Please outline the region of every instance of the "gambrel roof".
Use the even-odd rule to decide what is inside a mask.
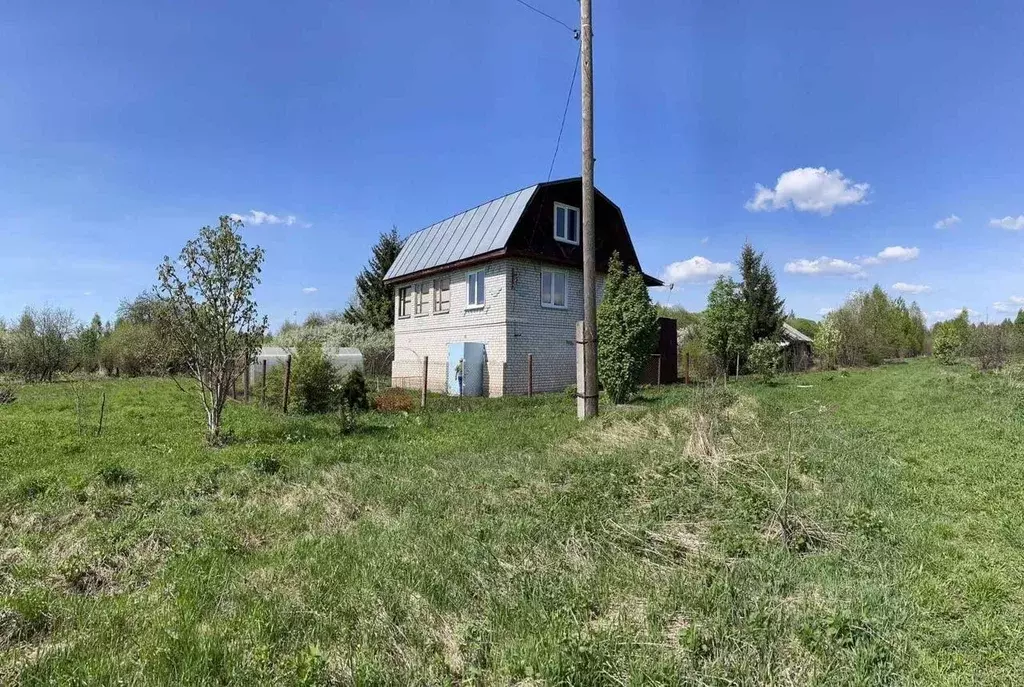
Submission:
[[[385,277],[386,282],[408,281],[423,276],[500,257],[525,257],[567,266],[581,266],[582,252],[578,245],[555,241],[553,237],[553,213],[548,212],[556,202],[580,207],[582,184],[579,177],[536,184],[492,200],[429,226],[409,236]],[[621,210],[604,195],[595,189],[596,247],[598,270],[605,270],[612,251],[618,251],[624,265],[640,268]],[[648,286],[662,285],[657,279],[644,274]]]

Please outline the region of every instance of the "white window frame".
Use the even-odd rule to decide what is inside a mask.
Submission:
[[[434,314],[444,314],[450,312],[451,302],[451,280],[449,276],[435,278],[433,281],[433,297],[432,301]],[[447,296],[447,301],[442,300]],[[445,288],[441,287],[445,284]]]
[[[421,282],[414,285],[413,294],[413,314],[417,317],[422,317],[430,314],[430,286],[431,282]]]
[[[398,287],[397,292],[397,297],[396,314],[399,319],[405,319],[411,317],[411,308],[413,303],[412,298],[411,287],[410,285]]]
[[[486,304],[486,269],[468,271],[466,274],[467,295],[466,310],[475,310],[484,308]],[[475,288],[470,290],[470,277],[476,276],[473,282]],[[477,294],[482,292],[482,299],[477,300]],[[484,287],[478,285],[482,283]]]
[[[542,269],[540,279],[540,297],[541,307],[550,309],[563,310],[568,309],[568,276],[566,272],[558,270],[554,270]],[[560,276],[563,280],[563,305],[559,305],[555,303],[554,294],[555,294],[554,283],[555,276]],[[545,275],[551,275],[552,280],[551,297],[551,302],[545,302],[544,298],[543,283]]]
[[[555,201],[553,213],[554,235],[555,240],[572,245],[579,245],[580,241],[581,227],[581,216],[580,209],[574,206],[561,203]],[[559,226],[557,218],[559,209],[575,212],[577,222],[575,223],[576,241],[570,240],[567,236],[567,232],[563,232],[563,236],[559,236]]]

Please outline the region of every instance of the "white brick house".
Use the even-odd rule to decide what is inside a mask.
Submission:
[[[447,345],[459,342],[484,343],[485,356],[483,384],[485,396],[527,393],[527,358],[533,354],[533,387],[536,392],[557,391],[575,383],[575,323],[583,318],[579,209],[582,192],[580,178],[538,184],[491,201],[439,222],[409,236],[385,279],[395,288],[395,356],[392,368],[393,385],[412,387],[420,385],[424,355],[429,357],[428,388],[442,393],[447,387]],[[624,264],[641,269],[620,209],[598,191],[595,200],[598,300],[610,255],[617,250]],[[658,280],[644,275],[648,285],[661,285]]]

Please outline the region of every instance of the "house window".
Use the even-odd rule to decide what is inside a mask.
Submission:
[[[485,271],[481,270],[467,273],[467,308],[474,308],[483,307],[485,303]]]
[[[402,318],[409,317],[411,312],[411,306],[412,302],[411,295],[411,287],[406,286],[398,288],[398,317]]]
[[[566,280],[566,274],[559,272],[542,271],[541,276],[541,303],[543,307],[556,308],[567,308]]]
[[[579,245],[579,212],[578,208],[558,203],[554,203],[554,239],[575,245]]]
[[[450,311],[450,277],[443,277],[433,280],[433,309],[434,313],[446,313]]]
[[[427,308],[428,304],[429,292],[430,288],[429,283],[425,283],[416,284],[414,288],[414,314],[418,316],[427,315],[429,310]]]

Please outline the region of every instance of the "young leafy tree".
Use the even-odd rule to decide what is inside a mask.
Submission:
[[[100,366],[100,351],[103,334],[103,323],[98,313],[93,316],[90,326],[83,328],[79,335],[77,345],[77,356],[80,367],[87,372],[96,372]]]
[[[611,401],[617,404],[627,401],[638,389],[643,370],[655,348],[658,333],[657,312],[651,301],[641,274],[632,267],[625,271],[617,253],[613,253],[604,286],[602,299],[597,312],[598,346],[598,370],[599,378]]]
[[[774,274],[769,265],[765,262],[763,253],[755,251],[750,243],[746,242],[742,250],[740,262],[741,266],[742,292],[749,320],[749,341],[756,341],[767,339],[775,339],[785,320],[784,302],[779,296]]]
[[[822,321],[817,328],[814,339],[813,349],[822,368],[828,370],[834,369],[838,366],[842,340],[842,333],[838,322],[839,315],[829,314]]]
[[[382,233],[377,243],[372,249],[373,253],[368,265],[356,278],[356,291],[353,301],[345,310],[343,316],[346,321],[353,324],[365,324],[377,330],[392,329],[394,321],[394,300],[392,289],[384,283],[384,277],[400,252],[403,243],[395,227],[388,232]]]
[[[751,344],[750,335],[750,318],[747,311],[747,305],[741,285],[732,279],[724,276],[718,278],[708,296],[707,306],[703,314],[702,331],[705,347],[718,361],[723,370],[735,362],[737,355],[745,354]]]
[[[161,312],[170,322],[169,330],[184,356],[187,367],[199,384],[199,392],[207,415],[208,439],[215,444],[220,441],[222,411],[234,381],[261,347],[267,330],[267,318],[259,316],[252,292],[258,283],[265,252],[260,247],[248,248],[238,233],[243,223],[222,215],[218,228],[202,227],[198,237],[187,242],[176,262],[166,256],[158,272],[157,296],[168,306]]]

